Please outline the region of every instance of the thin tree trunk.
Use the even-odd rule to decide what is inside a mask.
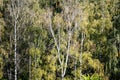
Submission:
[[[61,79],[64,80],[64,78],[63,71],[64,73],[63,65],[63,61],[62,64],[61,69],[62,67],[61,72]]]
[[[14,27],[14,35],[13,33],[14,37],[14,44],[13,42],[14,46],[14,80],[17,80],[18,72],[18,67],[19,65],[17,64],[20,64],[16,61],[18,61],[17,54],[18,49],[17,46],[17,40],[19,40],[21,32],[20,34],[19,31],[20,27],[22,30],[23,25],[24,27],[26,22],[27,23],[26,21],[25,23],[23,17],[26,17],[21,13],[24,13],[23,9],[24,11],[24,7],[27,7],[26,2],[25,0],[9,0],[9,3],[8,8],[11,18],[10,16],[10,21],[12,25],[10,25]]]
[[[66,52],[65,56],[63,53],[63,58],[60,57],[60,55],[62,55],[60,51],[61,50],[60,47],[61,36],[60,29],[61,23],[59,23],[57,24],[58,28],[58,40],[56,37],[54,31],[52,27],[52,21],[51,17],[52,17],[50,10],[48,10],[47,15],[46,15],[49,21],[50,21],[48,27],[49,25],[50,31],[54,40],[57,52],[58,56],[57,54],[58,58],[58,60],[60,64],[61,70],[61,79],[63,80],[66,73],[68,63],[69,53],[70,55],[70,50],[71,42],[70,44],[71,40],[71,37],[74,31],[74,29],[76,29],[77,28],[77,24],[75,27],[76,28],[72,28],[72,23],[74,22],[75,18],[77,15],[76,11],[77,12],[76,10],[74,13],[74,7],[72,1],[71,0],[69,1],[63,1],[64,4],[63,4],[65,8],[65,10],[63,14],[61,14],[65,17],[65,21],[69,24],[66,25],[68,38],[66,41],[67,43],[66,50],[65,54]],[[69,9],[73,10],[71,11],[67,10]]]
[[[82,80],[82,60],[83,48],[83,44],[85,36],[83,32],[82,31],[81,40],[81,46],[80,59],[80,80]]]
[[[68,59],[70,51],[70,47],[71,35],[71,31],[68,31],[68,43],[67,50],[67,54],[66,58],[64,71],[63,75],[65,76],[66,70],[67,69]]]
[[[18,16],[19,12],[18,14],[19,10],[18,8],[16,13],[16,10],[17,6],[15,5],[19,4],[19,0],[17,0],[17,2],[16,4],[14,0],[11,0],[11,3],[9,7],[10,7],[10,14],[13,20],[14,34],[14,66],[15,64],[14,69],[14,80],[17,80],[17,24],[18,20],[17,22]]]
[[[17,37],[16,39],[17,35],[16,26],[16,22],[15,20],[14,29],[14,47],[15,45],[14,50],[14,58],[15,70],[15,76],[14,74],[15,80],[17,80]]]

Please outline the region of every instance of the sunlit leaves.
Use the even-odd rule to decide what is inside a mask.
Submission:
[[[63,21],[62,16],[60,14],[56,14],[54,18],[53,22],[55,25],[59,25],[59,27],[63,25],[60,24],[65,24]]]
[[[29,52],[32,57],[34,57],[36,54],[37,56],[41,54],[39,53],[41,53],[39,48],[37,48],[33,47],[29,49]]]
[[[5,49],[1,48],[0,49],[0,55],[3,55],[7,57],[7,53]]]
[[[0,9],[1,7],[2,5],[3,7],[3,1],[5,0],[0,0]]]
[[[64,1],[60,0],[23,0],[20,2],[24,1],[26,5],[30,5],[26,7],[22,7],[22,9],[20,9],[20,17],[18,18],[22,24],[20,27],[25,27],[21,29],[20,29],[18,33],[19,36],[18,41],[18,57],[22,58],[27,61],[25,62],[30,62],[27,56],[31,57],[31,63],[29,67],[31,67],[28,72],[28,63],[25,63],[25,71],[22,65],[22,69],[25,72],[17,75],[22,79],[21,74],[23,75],[25,74],[27,79],[29,78],[28,74],[30,70],[32,76],[31,77],[32,80],[43,80],[41,79],[50,80],[61,80],[61,71],[62,67],[67,69],[66,73],[65,78],[64,80],[71,80],[75,79],[78,80],[80,77],[80,70],[82,70],[83,77],[84,79],[82,80],[100,80],[100,77],[105,78],[102,80],[109,80],[108,77],[116,75],[119,73],[119,64],[120,52],[119,48],[120,38],[120,29],[119,25],[120,21],[119,10],[119,4],[118,0],[81,0],[77,3],[73,4],[75,0],[70,0]],[[13,41],[13,30],[10,25],[12,24],[11,19],[10,19],[9,23],[6,21],[9,13],[3,12],[8,8],[4,8],[3,4],[3,0],[0,0],[0,8],[3,8],[1,12],[0,13],[0,44],[1,42],[0,49],[0,63],[0,78],[4,77],[3,74],[4,73],[6,79],[6,75],[9,73],[9,69],[7,66],[9,65],[7,62],[6,56],[13,60],[11,57],[13,57],[13,51],[14,45],[12,45]],[[69,56],[68,63],[67,61],[68,67],[67,65],[66,67],[64,63],[66,58],[68,45],[68,35],[69,31],[67,30],[71,30],[71,36]],[[58,51],[56,48],[55,44],[59,44],[60,42],[60,59],[61,57],[63,63],[60,65],[58,58],[59,58]],[[57,42],[55,43],[49,29],[50,26],[52,26]],[[58,5],[59,1],[60,1],[60,6],[62,10],[60,12],[55,8],[59,6]],[[83,42],[83,45],[81,45],[82,39],[82,33],[83,33],[85,34],[85,38]],[[80,68],[81,64],[79,61],[79,56],[83,58],[80,61],[82,61],[82,68]],[[14,64],[14,63],[10,64],[13,68]],[[7,74],[6,73],[6,68],[8,68]],[[14,75],[14,71],[10,74]],[[83,55],[81,55],[81,50],[83,53]],[[18,10],[20,8],[18,8],[14,10]],[[10,28],[6,27],[6,26],[10,26],[10,27]],[[9,57],[8,54],[12,54]],[[83,50],[80,49],[82,46]],[[25,25],[24,24],[23,26],[24,22],[26,22]],[[26,57],[22,56],[25,55]],[[4,4],[7,5],[7,3]],[[5,62],[5,66],[4,65]]]
[[[103,64],[101,64],[101,62],[97,59],[92,59],[92,54],[89,52],[85,52],[83,55],[83,62],[84,60],[83,64],[84,62],[83,67],[83,71],[86,70],[87,70],[87,68],[91,69],[92,71],[92,69],[96,72],[92,73],[91,71],[91,74],[97,73],[102,75],[100,76],[104,76],[104,74],[102,70],[103,70]],[[88,71],[88,73],[89,73],[89,72]]]
[[[43,75],[47,74],[45,72],[45,71],[40,68],[35,69],[35,67],[32,71],[32,80],[41,80]]]
[[[92,76],[88,75],[83,75],[83,80],[102,80],[98,74],[93,74]]]

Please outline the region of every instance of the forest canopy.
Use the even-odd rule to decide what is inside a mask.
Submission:
[[[0,0],[0,80],[120,80],[120,0]]]

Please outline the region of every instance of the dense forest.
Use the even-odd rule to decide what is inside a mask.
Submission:
[[[120,0],[0,0],[0,80],[120,80]]]

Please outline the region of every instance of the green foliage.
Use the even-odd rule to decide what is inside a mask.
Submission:
[[[2,69],[3,71],[3,64],[4,66],[3,61],[3,60],[4,59],[0,58],[0,79],[2,79],[3,75]],[[1,56],[0,55],[0,57],[1,57]]]
[[[36,79],[40,80],[39,79],[41,80],[42,79],[42,75],[46,74],[45,73],[44,70],[43,70],[40,68],[35,69],[35,67],[32,71],[32,80],[38,80]]]
[[[93,76],[87,75],[88,76],[83,75],[83,80],[102,80],[99,75],[95,74],[91,75]]]
[[[74,31],[71,37],[70,53],[69,54],[65,77],[64,80],[71,80],[76,79],[76,80],[80,79],[80,69],[82,72],[82,76],[83,80],[119,80],[120,70],[120,11],[119,6],[120,8],[119,0],[79,0],[79,3],[74,4],[74,0],[71,2],[67,3],[61,0],[28,0],[25,4],[20,11],[20,16],[15,20],[21,20],[16,23],[21,23],[22,25],[17,24],[18,28],[17,29],[17,41],[18,75],[18,79],[23,80],[27,80],[30,78],[33,80],[61,80],[61,73],[60,71],[61,67],[58,58],[57,50],[55,45],[54,40],[50,32],[50,28],[49,27],[51,22],[57,41],[59,38],[59,33],[58,28],[60,28],[60,58],[65,62],[68,43],[67,44],[68,38],[68,34],[67,32],[70,27],[74,30],[75,23],[77,23],[78,28]],[[4,80],[8,80],[10,74],[11,72],[11,80],[13,80],[14,70],[14,33],[13,23],[12,19],[13,17],[9,15],[10,11],[8,5],[9,1],[5,0],[0,0],[0,79]],[[83,46],[81,46],[82,38],[82,33],[86,34],[83,42]],[[81,53],[81,47],[83,48],[82,53],[82,66],[80,62]],[[49,10],[52,17],[48,19]],[[72,8],[67,11],[66,5]],[[31,77],[29,76],[31,71]],[[77,12],[72,15],[76,11]],[[71,18],[70,20],[67,18]],[[29,58],[31,56],[31,60]],[[75,16],[73,15],[78,14]],[[79,12],[79,14],[76,13]]]

